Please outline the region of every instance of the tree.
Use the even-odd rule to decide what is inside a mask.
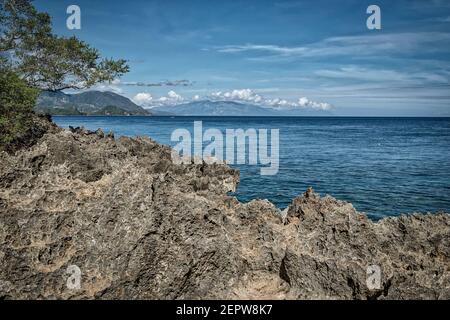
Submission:
[[[126,61],[122,59],[117,60],[101,58],[98,51],[75,37],[66,38],[52,34],[51,19],[47,13],[39,12],[35,9],[30,0],[0,0],[0,56],[6,59],[12,71],[16,72],[29,86],[43,90],[58,91],[66,89],[79,89],[88,88],[97,83],[111,81],[129,71],[129,68]]]
[[[126,60],[102,59],[98,51],[75,37],[66,38],[52,34],[51,17],[46,13],[37,11],[30,0],[0,0],[0,151],[4,150],[12,152],[22,147],[31,145],[45,133],[47,122],[42,122],[32,112],[35,102],[40,90],[58,91],[71,88],[76,89],[88,88],[99,82],[111,81],[129,71]]]

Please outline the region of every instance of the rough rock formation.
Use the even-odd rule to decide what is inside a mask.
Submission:
[[[450,299],[450,215],[408,215],[374,222],[355,211],[352,205],[329,197],[321,198],[311,190],[300,196],[283,212],[265,199],[243,204],[225,193],[235,188],[239,178],[238,172],[224,165],[176,165],[171,162],[171,149],[144,137],[114,139],[113,135],[79,129],[64,130],[54,127],[33,146],[12,155],[2,152],[0,156],[0,298],[15,299],[314,299]],[[380,287],[369,291],[367,269],[371,265],[378,265],[382,270]],[[79,288],[70,285],[74,266],[81,274]]]
[[[3,151],[10,153],[14,153],[18,150],[25,148],[30,147],[36,143],[45,133],[49,132],[53,132],[57,130],[57,126],[53,123],[49,121],[49,115],[39,115],[32,113],[26,115],[28,121],[25,125],[27,129],[20,133],[21,134],[14,133],[14,139],[5,144],[4,143],[0,144],[0,152]],[[11,132],[6,131],[6,132],[2,130],[0,125],[0,138],[2,134],[11,135]]]

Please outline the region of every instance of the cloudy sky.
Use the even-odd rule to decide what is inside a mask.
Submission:
[[[62,35],[75,35],[99,49],[105,56],[129,59],[132,72],[111,84],[100,85],[95,89],[116,91],[145,106],[180,103],[204,98],[247,102],[278,107],[288,106],[330,110],[336,115],[413,116],[450,116],[450,0],[342,1],[317,0],[269,1],[219,1],[215,0],[201,1],[143,1],[36,0],[36,7],[52,14],[55,32]],[[66,8],[72,4],[80,5],[82,17],[82,30],[69,31],[66,27]],[[381,8],[382,30],[367,30],[367,6],[375,4]]]

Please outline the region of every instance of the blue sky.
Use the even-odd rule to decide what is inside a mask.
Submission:
[[[199,99],[224,99],[276,106],[305,107],[331,109],[337,115],[378,116],[450,116],[450,0],[417,0],[371,1],[360,0],[338,1],[321,0],[309,1],[215,1],[142,1],[36,0],[36,7],[52,14],[55,33],[63,35],[75,35],[99,49],[104,56],[130,60],[131,72],[112,84],[99,85],[95,89],[114,90],[145,106],[178,103]],[[70,31],[66,28],[66,9],[71,3],[81,7],[82,29]],[[382,30],[368,30],[366,8],[374,3],[381,8]]]

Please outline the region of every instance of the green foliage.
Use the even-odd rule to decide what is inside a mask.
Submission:
[[[29,87],[26,82],[21,79],[17,74],[6,68],[0,68],[0,106],[2,113],[20,112],[25,113],[31,112],[34,106],[39,90]]]
[[[39,39],[43,39],[51,35],[51,21],[50,16],[46,13],[41,13],[37,12],[29,0],[0,0],[0,52],[3,52],[17,49],[21,47],[28,47],[29,48],[36,45]]]
[[[0,0],[0,21],[2,25],[0,29],[0,53],[7,54],[12,67],[30,86],[44,90],[57,91],[71,88],[76,89],[88,88],[99,82],[111,81],[129,71],[126,60],[102,59],[98,51],[75,37],[66,38],[52,34],[50,16],[46,13],[37,12],[29,0]]]
[[[31,125],[32,112],[38,93],[38,89],[30,88],[25,81],[19,78],[19,76],[4,66],[4,65],[0,67],[0,149],[4,146],[9,144],[26,133]]]
[[[75,37],[62,37],[52,34],[51,19],[47,13],[37,11],[29,0],[0,0],[0,149],[14,150],[14,144],[20,146],[29,145],[29,140],[36,136],[38,130],[33,120],[34,116],[32,111],[40,90],[58,91],[71,88],[76,89],[88,88],[99,82],[111,81],[129,71],[128,63],[122,59],[118,60],[102,58],[97,50]],[[13,148],[8,147],[13,144]]]

